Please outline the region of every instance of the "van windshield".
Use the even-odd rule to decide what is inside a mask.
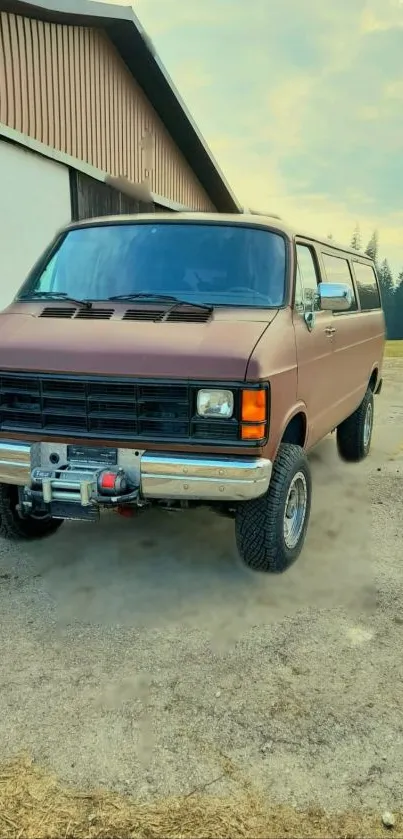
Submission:
[[[279,234],[251,226],[173,222],[140,222],[104,224],[71,230],[63,238],[43,271],[26,282],[19,296],[46,294],[64,295],[71,298],[103,301],[119,295],[170,295],[194,303],[229,306],[254,307],[277,307],[283,304],[285,291],[286,246],[284,238]]]

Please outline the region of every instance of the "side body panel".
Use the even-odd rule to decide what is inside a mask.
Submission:
[[[298,400],[306,404],[307,416],[307,447],[314,445],[333,428],[335,416],[333,383],[332,379],[333,369],[333,316],[331,312],[323,311],[314,311],[312,326],[308,327],[306,316],[312,312],[313,302],[313,294],[317,295],[317,286],[321,279],[320,264],[315,246],[299,236],[295,244],[295,257],[293,315],[298,366]],[[300,263],[301,250],[305,253],[304,266]],[[310,269],[309,284],[307,274],[307,268]],[[308,267],[306,263],[307,257],[309,261]]]
[[[385,325],[383,312],[380,308],[369,311],[361,311],[359,294],[355,283],[351,256],[318,243],[297,238],[298,243],[309,246],[316,257],[318,282],[335,281],[326,274],[325,263],[326,254],[338,260],[343,260],[348,264],[350,283],[356,298],[356,309],[348,312],[316,312],[314,326],[310,333],[303,319],[294,308],[294,321],[297,349],[298,371],[298,398],[307,404],[308,430],[307,448],[311,447],[354,412],[362,400],[375,370],[378,381],[381,373],[385,336]]]
[[[384,343],[384,322],[382,310],[333,315],[335,331],[333,339],[334,350],[333,361],[333,382],[335,406],[335,416],[338,424],[353,413],[361,402],[364,396],[374,370],[378,371],[378,380],[382,366]]]
[[[309,331],[302,315],[294,311],[294,325],[298,364],[298,383],[297,396],[298,400],[306,405],[308,430],[307,437],[307,447],[311,447],[331,431],[334,426],[335,414],[333,377],[333,345],[332,336],[329,331],[332,325],[332,314],[327,312],[316,312],[316,321],[313,330]]]
[[[347,254],[337,254],[338,259],[342,257],[348,262],[351,285],[355,295],[357,309],[352,311],[333,313],[334,335],[333,339],[334,355],[334,396],[337,424],[352,414],[361,402],[367,389],[373,372],[377,370],[377,380],[381,374],[385,341],[385,322],[382,308],[362,311],[364,297],[360,297],[354,270],[355,260]],[[323,280],[332,282],[332,278],[326,272],[326,256],[337,256],[322,245],[320,255]],[[358,253],[357,260],[361,260]]]
[[[297,361],[295,337],[291,310],[289,307],[279,311],[269,327],[265,330],[250,359],[247,371],[246,378],[253,381],[269,381],[271,395],[269,437],[268,442],[263,451],[263,456],[273,460],[275,456],[285,428],[292,416],[305,406],[298,405],[297,388]]]

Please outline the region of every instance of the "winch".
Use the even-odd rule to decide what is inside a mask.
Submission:
[[[99,469],[67,466],[53,470],[40,468],[34,468],[31,473],[31,486],[24,489],[21,504],[22,513],[36,507],[46,505],[53,518],[76,518],[80,519],[97,518],[99,514],[99,507],[117,507],[123,504],[129,504],[137,501],[139,493],[139,488],[134,486],[129,477],[122,468],[108,469],[103,468]]]

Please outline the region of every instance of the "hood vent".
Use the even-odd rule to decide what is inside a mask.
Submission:
[[[177,309],[172,310],[166,318],[167,312],[164,311],[139,309],[128,309],[123,316],[123,321],[154,321],[159,322],[163,319],[166,324],[166,322],[185,323],[205,323],[211,318],[211,312],[203,309],[193,309],[189,310]]]
[[[76,308],[56,307],[53,306],[44,308],[40,315],[41,318],[52,318],[71,319],[76,312]]]
[[[186,311],[178,309],[172,311],[169,315],[167,319],[168,322],[175,322],[202,323],[206,323],[211,317],[211,312],[206,309],[194,309]]]
[[[85,307],[80,309],[68,307],[58,307],[53,306],[44,308],[40,315],[41,318],[75,319],[86,320],[109,320],[114,313],[114,309],[98,308],[99,309],[92,308],[90,309]]]
[[[114,309],[98,308],[80,308],[76,315],[74,319],[89,320],[109,320],[114,313]]]
[[[156,321],[161,320],[164,314],[164,310],[146,309],[128,309],[125,313],[123,317],[123,321]]]
[[[189,323],[201,324],[209,321],[211,317],[211,312],[206,309],[190,309],[176,308],[169,312],[169,310],[145,309],[140,308],[138,309],[127,309],[121,318],[123,321],[152,322]],[[115,313],[115,309],[99,308],[79,308],[51,306],[44,308],[39,316],[41,318],[67,319],[84,320],[90,321],[99,320],[110,320]]]

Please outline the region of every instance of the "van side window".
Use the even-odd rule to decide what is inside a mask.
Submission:
[[[367,311],[381,308],[381,303],[379,290],[375,274],[374,268],[370,265],[353,261],[353,267],[362,311]]]
[[[304,302],[304,292],[301,275],[300,269],[297,263],[295,289],[294,306],[295,310],[301,314],[304,314],[305,309]]]
[[[316,264],[314,254],[309,246],[298,244],[296,248],[297,252],[297,285],[298,283],[298,274],[299,274],[303,289],[303,301],[305,309],[310,310],[318,311],[319,307],[318,290],[318,277]]]
[[[342,257],[334,256],[326,253],[322,253],[323,260],[326,274],[325,280],[329,283],[341,283],[348,286],[351,290],[353,295],[353,301],[349,311],[355,311],[358,309],[355,291],[348,260]]]

